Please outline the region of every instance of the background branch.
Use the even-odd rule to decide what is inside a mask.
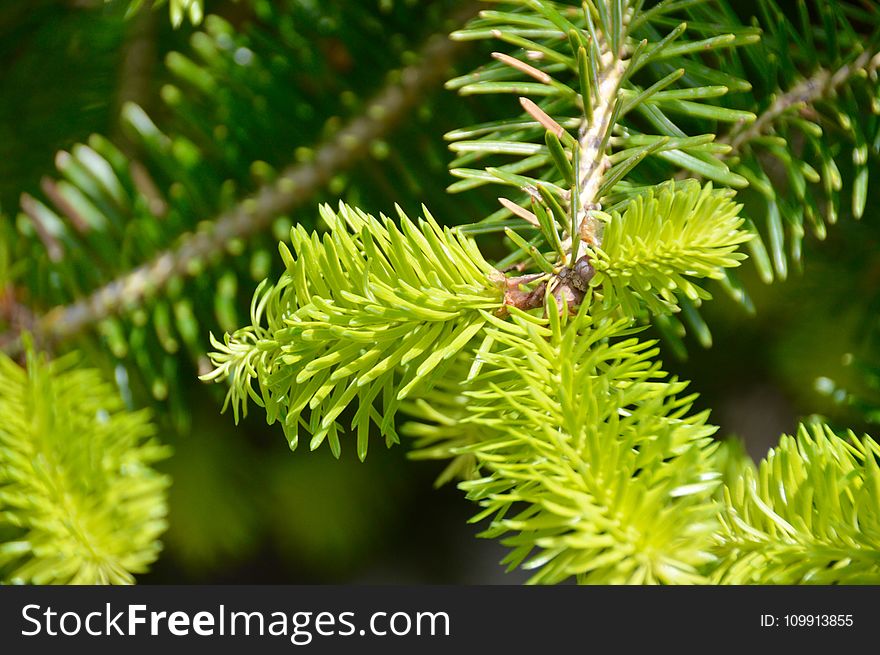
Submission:
[[[880,54],[865,50],[856,59],[833,72],[826,69],[821,69],[813,75],[799,83],[789,91],[778,97],[774,101],[749,127],[740,126],[718,142],[731,144],[732,149],[726,156],[735,155],[747,143],[765,133],[772,125],[774,121],[787,111],[797,106],[806,106],[832,94],[852,77],[867,69],[876,69],[880,64]]]
[[[52,309],[35,324],[35,337],[42,343],[52,343],[71,337],[105,318],[140,304],[147,293],[162,289],[174,276],[188,276],[189,262],[224,256],[227,243],[233,239],[246,239],[266,229],[273,219],[304,204],[339,172],[350,167],[368,152],[370,143],[389,132],[405,116],[407,111],[422,101],[424,92],[446,80],[452,60],[464,45],[449,40],[445,35],[435,35],[429,39],[420,54],[419,63],[402,69],[398,78],[369,103],[365,111],[318,148],[312,161],[288,166],[273,184],[265,186],[252,196],[221,215],[203,231],[184,235],[178,245],[102,287],[79,301]],[[17,354],[21,346],[18,333],[0,334],[0,349]],[[469,5],[455,16],[455,23],[464,22],[476,12],[475,6]]]

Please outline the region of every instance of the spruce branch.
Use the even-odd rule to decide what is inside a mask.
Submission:
[[[96,370],[77,368],[75,355],[51,361],[29,349],[25,369],[0,353],[0,530],[5,535],[0,547],[0,580],[9,583],[59,584],[132,584],[134,574],[144,572],[157,557],[161,546],[158,539],[166,527],[168,478],[151,467],[170,453],[154,437],[155,430],[146,411],[128,412],[114,386],[104,381]]]
[[[654,343],[634,338],[645,306],[661,320],[680,308],[700,330],[696,307],[709,295],[693,279],[721,278],[743,258],[737,248],[749,238],[732,191],[692,180],[668,181],[671,163],[727,187],[762,186],[761,172],[742,164],[751,144],[781,149],[768,132],[814,89],[808,85],[765,112],[764,122],[747,128],[755,113],[716,103],[732,89],[750,88],[703,54],[758,42],[758,33],[729,15],[730,33],[717,35],[724,3],[664,2],[642,12],[642,3],[587,1],[580,7],[547,0],[519,0],[512,11],[485,12],[456,38],[497,38],[520,49],[516,56],[497,52],[487,68],[451,81],[463,93],[513,93],[526,115],[457,130],[453,135],[459,189],[495,182],[517,189],[518,199],[501,199],[502,210],[471,228],[443,231],[430,216],[416,224],[401,214],[399,224],[346,207],[321,212],[331,231],[322,237],[297,226],[291,233],[294,252],[280,245],[286,271],[275,284],[261,286],[253,298],[252,324],[213,342],[215,370],[202,379],[227,380],[236,421],[250,400],[265,408],[269,422],[281,421],[292,448],[306,430],[314,449],[326,440],[338,457],[343,417],[351,406],[359,458],[366,455],[369,432],[376,425],[389,445],[398,439],[394,423],[398,409],[412,415],[401,431],[415,439],[413,458],[452,460],[437,482],[463,477],[460,487],[483,508],[474,519],[490,521],[482,536],[497,538],[512,549],[504,563],[534,571],[531,582],[644,583],[872,581],[877,579],[878,455],[875,441],[837,438],[828,429],[787,439],[755,470],[736,449],[717,446],[707,412],[695,413],[684,383],[661,372]],[[493,269],[464,234],[504,232],[516,251]],[[683,113],[692,129],[735,123],[730,142],[718,143],[711,132],[689,135],[669,117]],[[831,95],[859,72],[838,70],[815,82]],[[507,156],[519,160],[478,170],[463,167],[479,160]],[[691,25],[702,38],[683,39],[688,27],[676,14],[705,19]],[[662,174],[637,166],[649,157]],[[843,515],[847,526],[840,528],[829,518]]]
[[[754,114],[708,103],[729,92],[729,86],[700,84],[711,76],[693,76],[677,88],[673,88],[695,64],[695,54],[750,44],[758,39],[757,31],[750,28],[704,39],[684,40],[687,24],[683,21],[663,38],[652,23],[672,20],[681,7],[665,4],[643,13],[641,3],[586,2],[580,7],[544,0],[519,0],[519,13],[486,11],[466,29],[452,35],[463,40],[491,37],[521,48],[512,54],[493,53],[496,62],[447,84],[461,93],[527,93],[537,99],[519,97],[527,118],[494,122],[461,129],[447,135],[459,157],[452,165],[452,174],[464,178],[449,190],[463,190],[491,182],[517,188],[524,194],[518,202],[499,197],[503,209],[472,228],[474,232],[503,231],[519,250],[498,266],[525,260],[545,273],[533,286],[519,288],[525,277],[511,278],[508,305],[524,310],[540,306],[548,294],[556,296],[557,306],[577,307],[587,286],[596,287],[594,260],[603,240],[602,231],[611,215],[601,209],[611,205],[622,213],[627,203],[651,187],[629,183],[628,177],[649,156],[681,162],[724,184],[745,185],[747,180],[734,174],[713,154],[730,147],[715,143],[712,133],[689,137],[664,112],[683,113],[718,122],[750,122]],[[519,156],[521,161],[480,170],[462,167],[482,157]],[[531,241],[518,234],[522,220],[539,232]],[[659,76],[668,64],[679,68],[652,84],[645,70]],[[631,116],[641,114],[659,133],[643,134],[644,119],[635,123]],[[526,76],[535,82],[507,81],[511,76]],[[581,241],[587,249],[581,257]]]
[[[696,304],[712,296],[690,280],[694,278],[723,278],[726,269],[738,266],[745,255],[736,250],[752,236],[741,228],[744,221],[739,215],[742,206],[734,202],[724,190],[715,190],[710,183],[702,187],[695,180],[677,187],[670,182],[634,198],[622,214],[615,213],[608,222],[602,246],[596,248],[592,263],[595,273],[591,283],[602,296],[606,307],[620,306],[625,316],[637,316],[643,302],[657,315],[677,311],[681,295]]]
[[[729,146],[729,151],[718,153],[756,193],[745,208],[760,227],[749,226],[756,237],[749,245],[755,266],[764,282],[787,277],[789,264],[801,265],[803,239],[808,228],[820,241],[845,209],[844,199],[853,217],[859,220],[867,208],[869,177],[868,157],[876,147],[878,137],[876,116],[880,111],[877,70],[880,65],[880,13],[860,9],[856,3],[819,0],[799,6],[799,17],[783,13],[774,1],[763,4],[760,24],[764,34],[761,42],[731,57],[728,66],[734,71],[754,70],[750,80],[759,91],[749,106],[760,116],[751,126],[736,126],[718,141]],[[845,154],[850,154],[854,172],[847,180],[840,172],[850,165]],[[811,20],[811,3],[822,21]]]
[[[487,334],[495,346],[481,350],[481,368],[463,389],[469,401],[458,435],[441,427],[446,414],[416,413],[426,426],[409,432],[429,439],[420,455],[429,457],[445,446],[458,457],[475,457],[479,473],[459,485],[484,509],[473,520],[490,519],[489,526],[480,536],[500,539],[512,549],[504,563],[534,571],[531,583],[559,583],[574,576],[581,583],[705,583],[702,571],[712,558],[708,551],[716,527],[713,494],[720,480],[711,463],[711,435],[716,428],[706,423],[707,413],[690,414],[691,397],[678,397],[687,385],[667,377],[651,359],[657,354],[653,343],[635,340],[629,320],[618,320],[585,302],[574,317],[554,309],[552,297],[546,320],[512,309],[510,321],[493,320]],[[463,443],[460,437],[472,431],[480,435],[472,444]]]
[[[818,101],[827,99],[851,80],[855,76],[866,73],[870,74],[880,68],[880,51],[865,50],[851,62],[840,67],[836,70],[821,69],[816,72],[773,100],[770,106],[749,126],[739,126],[718,141],[730,144],[731,150],[722,156],[732,157],[739,153],[744,146],[772,130],[774,123],[782,116],[796,110],[802,110]]]
[[[618,185],[625,189],[624,178],[648,155],[678,161],[710,174],[711,179],[743,186],[745,182],[708,154],[721,148],[710,133],[689,138],[664,112],[682,113],[720,122],[750,122],[756,117],[750,112],[734,110],[706,102],[734,91],[748,90],[748,84],[719,85],[717,72],[694,60],[708,53],[754,43],[760,38],[758,29],[747,28],[705,39],[686,40],[687,22],[681,22],[663,38],[654,25],[676,24],[676,13],[686,9],[672,2],[643,12],[640,4],[588,2],[581,8],[545,0],[523,0],[509,3],[520,7],[520,13],[486,11],[466,29],[452,35],[463,40],[492,37],[522,48],[512,55],[493,54],[498,63],[450,81],[447,85],[463,94],[486,93],[528,93],[540,99],[520,98],[528,120],[497,121],[447,133],[451,149],[462,154],[452,165],[452,174],[464,178],[450,187],[453,192],[496,181],[526,191],[526,200],[537,197],[535,190],[541,183],[556,196],[562,209],[573,211],[574,227],[566,217],[557,217],[564,232],[579,232],[579,222]],[[461,166],[498,153],[525,156],[520,162],[478,170]],[[626,115],[641,112],[660,133],[653,135],[636,131]],[[672,65],[673,72],[643,89],[644,70],[658,75]],[[505,212],[498,212],[484,221],[501,225],[510,205],[505,204]],[[529,76],[537,82],[507,81],[512,71]],[[706,72],[689,76],[682,88],[670,88],[696,67]],[[587,243],[596,240],[588,224],[584,231]],[[702,86],[703,80],[717,83]]]
[[[731,584],[877,584],[880,578],[880,445],[868,436],[858,438],[852,432],[840,437],[825,425],[800,426],[796,437],[783,436],[778,446],[770,451],[757,469],[745,462],[725,487],[722,526],[715,551],[720,558],[712,577],[715,582]]]
[[[340,454],[338,417],[353,402],[359,406],[350,425],[356,429],[358,457],[366,457],[370,424],[375,422],[389,445],[398,441],[393,419],[399,406],[413,391],[425,392],[482,330],[491,312],[501,310],[504,291],[503,276],[485,262],[473,242],[447,228],[441,228],[425,209],[425,220],[414,223],[400,211],[400,229],[384,215],[380,220],[341,204],[338,214],[325,205],[320,213],[331,230],[323,239],[299,226],[290,231],[294,254],[282,243],[280,247],[286,270],[275,286],[260,286],[253,299],[251,325],[212,342],[216,351],[209,356],[216,368],[201,379],[230,382],[226,405],[231,403],[236,421],[246,412],[249,397],[265,409],[270,424],[280,419],[292,450],[297,447],[301,427],[311,434],[310,448],[314,450],[327,439],[335,456]]]
[[[198,232],[184,235],[177,245],[144,264],[106,284],[89,295],[68,305],[55,307],[38,321],[34,337],[41,343],[49,344],[67,339],[108,317],[128,311],[144,302],[146,293],[160,291],[175,277],[186,277],[192,274],[191,261],[215,263],[226,255],[229,242],[236,239],[247,239],[266,230],[275,218],[303,205],[336,174],[352,165],[367,153],[370,143],[393,129],[435,84],[444,78],[452,61],[463,47],[443,36],[436,35],[428,39],[420,54],[419,63],[404,68],[392,83],[368,104],[365,111],[318,148],[312,161],[292,165],[285,169],[272,184],[265,185],[251,197],[202,226]],[[0,349],[9,353],[21,352],[22,345],[17,334],[9,332],[0,336]],[[472,13],[469,9],[462,12],[462,20]],[[46,230],[50,245],[54,237]]]

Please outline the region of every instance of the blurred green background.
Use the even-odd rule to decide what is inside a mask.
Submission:
[[[205,45],[204,27],[171,28],[164,8],[125,19],[125,3],[94,0],[1,0],[0,5],[0,213],[8,228],[17,218],[21,192],[39,196],[42,176],[53,175],[56,154],[98,132],[124,144],[129,138],[119,114],[126,101],[135,101],[164,129],[190,129],[203,119],[209,135],[242,127],[226,166],[259,160],[274,168],[309,159],[315,145],[358,112],[400,66],[411,62],[427,35],[456,27],[451,17],[468,10],[470,2],[383,0],[207,1],[207,11],[223,18],[248,43],[232,49],[232,61],[246,70],[253,55],[267,64],[262,75],[230,72],[213,103],[197,97],[197,119],[189,124],[173,109],[171,82],[186,95],[179,52],[188,58]],[[163,391],[106,362],[133,405],[152,405],[165,439],[176,451],[164,467],[173,477],[169,528],[163,554],[143,583],[520,583],[523,573],[505,574],[497,564],[504,552],[500,544],[474,539],[481,526],[466,523],[475,510],[454,487],[432,488],[443,464],[406,460],[406,443],[388,450],[375,446],[362,464],[349,446],[337,462],[327,448],[290,452],[278,426],[267,426],[259,410],[235,428],[231,416],[219,414],[223,390],[198,382],[196,364],[181,356],[174,376],[180,382]],[[665,348],[663,362],[701,394],[697,406],[710,408],[720,435],[738,435],[756,458],[807,415],[820,414],[838,426],[871,431],[864,414],[840,388],[866,398],[877,392],[858,367],[877,361],[880,320],[880,234],[876,185],[861,223],[844,214],[823,242],[806,239],[803,269],[790,271],[788,279],[765,286],[747,262],[741,275],[754,302],[754,316],[719,292],[703,311],[715,342],[709,350],[687,337],[688,359],[681,359]],[[303,209],[275,223],[277,235],[291,222],[315,225],[317,203],[344,200],[371,212],[393,212],[395,202],[414,215],[424,202],[439,221],[454,224],[480,219],[496,207],[491,190],[447,195],[449,156],[442,135],[451,129],[514,112],[515,99],[460,98],[438,85],[384,141],[373,144],[368,157],[332,182]],[[264,251],[272,254],[272,263],[234,291],[242,320],[259,274],[278,269],[270,233]],[[465,47],[455,66],[460,74],[486,60],[487,45]],[[242,197],[262,181],[245,163],[232,197]],[[481,244],[489,256],[505,253],[502,243],[486,239]],[[208,320],[200,328],[222,334],[226,326]]]

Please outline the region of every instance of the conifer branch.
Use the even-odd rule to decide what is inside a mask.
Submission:
[[[731,150],[726,156],[733,156],[739,152],[743,146],[770,130],[777,119],[794,108],[808,106],[831,95],[855,76],[865,71],[870,72],[880,68],[880,52],[865,50],[856,59],[833,72],[823,68],[775,99],[769,107],[749,126],[740,126],[718,142],[729,143]]]
[[[425,209],[425,218],[415,223],[401,212],[399,229],[387,216],[377,219],[341,204],[338,215],[325,205],[320,213],[331,230],[322,238],[298,226],[291,231],[292,252],[283,242],[280,249],[286,268],[276,285],[260,285],[252,302],[251,325],[225,335],[222,342],[212,337],[214,370],[201,379],[230,382],[226,405],[231,404],[236,421],[247,412],[249,398],[266,409],[268,422],[281,421],[292,449],[297,448],[301,428],[311,434],[311,450],[326,440],[338,458],[340,449],[338,417],[352,403],[359,405],[351,427],[356,428],[358,457],[366,457],[371,422],[377,425],[389,445],[398,441],[393,421],[398,405],[415,390],[424,391],[482,331],[489,318],[486,312],[497,312],[503,299],[503,277],[484,260],[473,242],[448,228],[442,229]]]
[[[708,552],[715,526],[713,495],[720,476],[711,470],[711,436],[717,428],[706,423],[708,412],[691,412],[692,396],[680,397],[687,384],[667,377],[652,360],[656,352],[653,342],[633,339],[628,319],[616,320],[585,300],[576,316],[559,315],[551,296],[546,320],[513,310],[510,321],[493,321],[486,334],[495,346],[481,349],[482,369],[462,387],[469,404],[457,432],[444,429],[444,422],[457,413],[454,402],[441,397],[439,412],[421,413],[427,422],[408,426],[407,433],[420,438],[417,457],[457,456],[454,467],[471,479],[459,484],[482,509],[474,520],[489,519],[489,526],[480,536],[498,538],[511,549],[504,561],[509,570],[518,566],[533,572],[531,583],[554,584],[574,577],[587,584],[705,583],[700,571],[711,558]]]
[[[678,310],[679,298],[684,297],[697,304],[712,296],[690,280],[694,278],[722,278],[726,270],[735,267],[746,256],[738,251],[738,246],[749,240],[750,235],[742,229],[741,206],[733,202],[724,192],[713,189],[711,183],[702,188],[696,181],[690,180],[677,189],[671,183],[649,190],[629,203],[621,216],[615,213],[606,230],[602,247],[596,249],[592,265],[596,272],[590,285],[600,286],[605,305],[609,307],[620,306],[626,315],[638,315],[640,303],[645,303],[656,315]]]
[[[879,28],[868,42],[848,26],[845,3],[822,0],[824,49],[805,46],[821,29],[806,16],[801,35],[792,30],[772,1],[763,2],[761,25],[742,25],[724,2],[662,1],[645,10],[641,0],[510,0],[456,35],[460,40],[494,37],[518,49],[513,54],[495,53],[489,66],[451,81],[463,93],[515,93],[525,114],[454,131],[456,191],[496,182],[518,194],[483,222],[460,229],[443,227],[425,210],[423,220],[379,218],[346,206],[321,211],[327,232],[296,225],[279,248],[285,271],[253,294],[250,324],[212,339],[211,370],[201,379],[229,383],[227,401],[237,422],[255,403],[271,423],[280,422],[292,449],[306,433],[310,450],[326,443],[336,457],[348,432],[362,460],[376,431],[388,445],[398,442],[397,411],[413,416],[400,431],[415,438],[414,458],[452,460],[439,481],[455,477],[489,522],[484,534],[512,548],[504,563],[534,571],[531,582],[635,583],[874,582],[880,579],[880,446],[872,439],[840,438],[823,426],[784,438],[760,466],[715,442],[707,411],[695,412],[685,383],[662,372],[654,342],[633,338],[648,311],[666,324],[679,308],[702,340],[696,307],[709,296],[698,279],[721,279],[745,257],[737,249],[750,239],[731,189],[750,186],[763,197],[776,268],[784,275],[786,238],[796,260],[804,223],[820,213],[806,183],[824,182],[831,223],[843,181],[834,159],[840,149],[820,139],[838,103],[838,128],[854,143],[853,215],[865,209],[868,143],[880,143],[875,119],[868,139],[860,125],[859,84],[866,77],[875,100]],[[248,237],[300,204],[405,113],[451,54],[452,44],[428,45],[424,68],[404,72],[403,79],[319,151],[313,163],[291,166],[273,183],[145,266],[137,268],[87,298],[36,320],[43,339],[60,339],[142,300],[173,277],[189,275],[193,261],[217,261],[232,238]],[[42,434],[28,417],[56,421],[53,405],[19,413],[24,384],[0,402],[0,451],[25,464]],[[124,580],[155,555],[154,537],[164,525],[134,520],[139,552],[132,565],[87,568],[103,579]],[[92,427],[101,390],[76,380],[58,421],[83,409]],[[503,232],[515,248],[496,268],[485,259],[468,234]],[[21,565],[17,540],[4,552],[19,579],[46,579],[57,571],[36,556]],[[11,495],[21,516],[56,513],[58,504],[31,488]],[[22,206],[52,257],[66,245],[42,221],[38,200]],[[89,228],[50,180],[43,190],[81,232]],[[82,429],[54,444],[75,463],[84,450],[75,442]],[[753,72],[759,94],[741,101],[718,99],[753,87],[736,72]],[[20,383],[23,374],[0,356],[0,376]],[[773,157],[789,167],[787,184],[774,185]],[[56,529],[51,538],[77,553],[81,542]],[[682,168],[712,182],[666,181]],[[714,136],[722,122],[735,126],[720,143]],[[744,58],[713,52],[746,45]],[[160,455],[148,441],[140,462]],[[0,465],[0,505],[8,497]],[[13,299],[7,314],[12,322],[20,312]]]
[[[715,551],[719,561],[712,580],[726,584],[877,584],[880,578],[880,445],[867,435],[859,439],[852,432],[840,437],[825,425],[800,426],[796,438],[784,435],[757,468],[747,461],[725,487],[721,529]]]
[[[156,558],[161,548],[159,537],[166,527],[168,477],[152,468],[154,463],[167,457],[170,451],[158,442],[147,410],[128,412],[116,388],[94,370],[76,367],[73,355],[50,361],[28,349],[27,366],[21,367],[0,353],[0,534],[0,583],[67,584],[131,584],[135,573],[143,573]]]
[[[139,305],[147,292],[161,290],[174,276],[188,276],[191,262],[224,257],[227,243],[233,239],[247,239],[265,230],[273,219],[303,205],[337,173],[352,166],[367,152],[370,143],[392,130],[411,108],[423,99],[425,93],[445,78],[450,64],[463,46],[442,35],[433,35],[422,49],[419,63],[404,68],[396,79],[368,104],[367,109],[316,151],[313,161],[292,165],[282,172],[273,184],[264,186],[252,196],[218,217],[204,230],[184,236],[176,246],[74,303],[52,309],[37,324],[34,337],[41,342],[55,342],[69,338],[103,319]],[[16,333],[0,334],[0,349],[13,354],[21,351],[21,343]],[[455,18],[456,22],[468,19],[474,10],[469,7]]]
[[[512,54],[493,53],[494,63],[446,84],[463,94],[516,93],[526,116],[482,124],[447,133],[451,149],[461,155],[452,165],[452,174],[463,179],[448,190],[459,191],[491,183],[517,188],[521,195],[516,199],[499,198],[502,208],[474,227],[474,232],[502,231],[520,250],[498,266],[531,258],[531,265],[545,274],[530,287],[521,288],[523,278],[511,278],[506,305],[525,310],[539,307],[550,293],[561,307],[577,308],[588,286],[595,287],[595,251],[602,246],[602,231],[611,214],[650,187],[631,184],[628,175],[649,157],[681,163],[724,185],[745,186],[748,180],[735,174],[713,154],[730,148],[714,143],[714,134],[690,136],[663,113],[687,113],[718,122],[751,122],[755,114],[716,105],[714,99],[726,95],[730,87],[711,83],[712,75],[683,79],[686,68],[694,65],[695,54],[755,43],[760,37],[756,27],[703,39],[686,39],[687,22],[669,18],[676,27],[663,37],[659,29],[644,27],[659,14],[676,13],[680,7],[662,5],[643,14],[640,2],[585,2],[578,6],[546,0],[510,0],[520,13],[486,11],[468,28],[452,35],[461,40],[493,38],[520,48]],[[639,70],[648,70],[660,61],[675,70],[652,85]],[[521,161],[470,169],[481,157],[516,156]],[[540,231],[530,242],[515,231],[522,228],[522,221]],[[656,133],[645,133],[644,117]]]

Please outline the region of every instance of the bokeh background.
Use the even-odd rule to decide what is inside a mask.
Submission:
[[[241,161],[264,161],[270,168],[310,159],[316,144],[336,131],[414,55],[427,36],[456,27],[453,18],[473,9],[472,3],[456,1],[343,0],[207,0],[207,10],[232,26],[241,39],[223,61],[205,45],[223,41],[208,22],[171,29],[165,8],[125,18],[125,3],[96,0],[0,0],[0,218],[9,229],[19,217],[20,193],[39,195],[43,176],[53,174],[56,154],[98,132],[125,144],[129,136],[120,112],[127,102],[136,102],[162,127],[184,126],[172,107],[173,88],[192,100],[209,135],[220,125],[240,129]],[[327,449],[290,451],[279,426],[267,426],[258,410],[235,428],[231,415],[221,415],[222,389],[199,383],[197,365],[181,356],[175,375],[177,383],[163,388],[154,378],[122,377],[123,392],[134,406],[152,406],[165,439],[176,452],[162,467],[172,475],[170,522],[163,554],[142,583],[519,583],[526,577],[497,566],[505,551],[496,543],[475,538],[482,526],[467,523],[475,510],[453,485],[433,488],[442,463],[408,461],[406,443],[388,450],[375,443],[363,464],[348,447],[337,462]],[[872,432],[862,402],[877,392],[861,369],[877,363],[880,308],[880,196],[873,188],[861,222],[844,213],[823,242],[807,236],[802,267],[790,271],[787,279],[766,286],[747,262],[741,275],[755,305],[751,313],[721,293],[703,311],[714,341],[708,350],[686,336],[687,357],[663,344],[665,367],[689,381],[724,436],[737,435],[757,458],[807,415],[820,414],[837,426]],[[438,219],[451,225],[481,218],[497,207],[491,190],[449,195],[448,152],[442,135],[449,130],[509,113],[515,98],[461,98],[437,85],[384,140],[372,144],[369,157],[335,178],[306,207],[276,221],[266,247],[293,222],[315,225],[317,203],[344,200],[371,212],[393,212],[395,202],[413,215],[424,202]],[[185,66],[189,58],[218,73],[217,104],[198,96],[199,77]],[[464,73],[485,60],[490,47],[476,43],[464,49],[449,74]],[[259,275],[278,271],[274,259],[232,292],[242,318]],[[237,194],[260,187],[259,169],[243,164]],[[489,255],[504,255],[504,244],[486,238],[481,244]],[[271,75],[250,77],[253,59],[264,62]],[[222,316],[199,327],[223,333]],[[107,373],[121,379],[110,361]]]

